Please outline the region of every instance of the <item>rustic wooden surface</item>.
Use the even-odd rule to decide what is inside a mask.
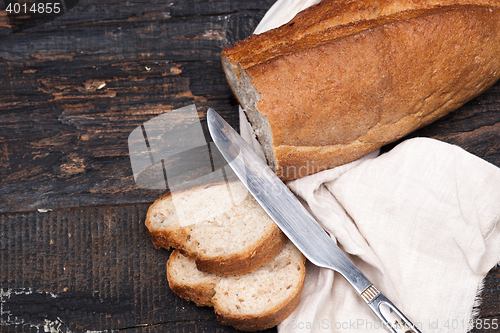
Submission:
[[[154,249],[143,226],[148,205],[163,192],[139,189],[134,183],[128,155],[127,138],[133,129],[157,115],[194,102],[202,115],[209,106],[220,112],[233,126],[237,126],[237,104],[225,80],[219,60],[219,51],[250,34],[274,0],[219,0],[125,1],[66,0],[68,12],[55,18],[42,17],[33,22],[9,18],[4,10],[8,0],[0,6],[0,332],[75,332],[98,331],[153,332],[234,332],[232,328],[219,325],[211,308],[199,308],[173,295],[166,284],[165,267],[168,251]],[[500,83],[447,117],[412,135],[428,136],[458,145],[500,167]],[[481,317],[500,320],[500,269],[494,268],[487,277],[482,295]],[[474,332],[492,332],[476,328]],[[52,209],[43,214],[39,209]]]

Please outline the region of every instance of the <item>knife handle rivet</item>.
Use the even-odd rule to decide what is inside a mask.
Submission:
[[[373,284],[369,286],[361,293],[361,295],[363,298],[368,304],[372,302],[376,297],[380,295],[380,292]]]

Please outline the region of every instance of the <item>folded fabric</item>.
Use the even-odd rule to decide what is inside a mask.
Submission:
[[[293,192],[304,200],[311,212],[369,279],[410,318],[422,332],[467,332],[475,316],[474,309],[483,278],[500,260],[500,169],[458,147],[432,139],[418,138],[405,141],[386,154],[376,157],[372,155],[346,165],[288,183]],[[338,273],[308,265],[306,283],[299,306],[286,321],[279,326],[279,332],[369,332],[386,330],[364,302]]]
[[[500,261],[500,169],[458,147],[431,139],[417,138],[405,141],[387,153],[380,156],[375,152],[351,163],[287,183],[293,192],[299,197],[317,220],[367,277],[423,332],[465,332],[474,327],[475,309],[484,276]],[[289,318],[278,326],[278,332],[386,332],[385,327],[342,276],[330,270],[316,267],[309,263],[307,267],[306,282],[299,305]],[[255,31],[259,33],[287,22],[299,11],[320,1],[316,0],[278,0],[268,12]],[[240,109],[240,130],[246,140],[252,143],[258,153],[261,149],[251,133],[251,129]]]

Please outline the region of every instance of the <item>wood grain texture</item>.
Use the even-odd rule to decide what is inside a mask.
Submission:
[[[43,332],[44,326],[53,327],[60,332],[80,332],[102,330],[126,330],[142,332],[156,332],[169,327],[180,332],[196,326],[202,332],[234,332],[232,328],[223,326],[216,321],[212,308],[199,308],[173,294],[168,287],[166,276],[166,263],[170,251],[155,249],[150,240],[144,222],[148,204],[135,205],[65,209],[44,213],[0,214],[0,233],[2,237],[0,248],[0,299],[1,308],[0,331],[24,332],[37,331]]]
[[[0,332],[85,332],[89,331],[158,332],[237,332],[218,323],[211,308],[198,308],[174,295],[167,287],[165,265],[169,251],[154,249],[145,229],[144,220],[147,208],[164,191],[142,190],[135,185],[130,165],[127,138],[131,131],[153,117],[194,102],[202,119],[209,106],[218,111],[234,126],[238,126],[237,103],[224,78],[219,57],[221,50],[250,34],[275,0],[235,0],[111,1],[81,0],[68,13],[26,30],[14,29],[4,9],[4,1],[0,5]],[[455,144],[500,167],[500,83],[443,119],[409,136],[427,136]],[[487,275],[481,297],[480,318],[500,319],[500,270],[498,266]],[[473,332],[492,332],[485,329],[474,329]],[[44,214],[36,210],[54,209]]]
[[[128,2],[124,4],[118,1],[81,1],[75,8],[57,19],[24,32],[0,35],[0,72],[2,76],[0,95],[1,112],[0,117],[0,163],[3,192],[0,211],[32,211],[38,208],[80,206],[152,201],[159,193],[139,190],[134,184],[128,156],[127,138],[131,131],[149,119],[176,108],[195,103],[202,115],[210,106],[227,116],[231,123],[237,127],[237,105],[225,80],[219,57],[220,50],[251,33],[273,1],[186,1],[150,3],[145,1]]]

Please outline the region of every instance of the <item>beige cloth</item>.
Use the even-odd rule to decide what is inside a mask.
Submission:
[[[302,199],[319,222],[368,278],[423,332],[467,332],[471,321],[476,315],[474,308],[478,301],[477,295],[484,277],[500,260],[500,169],[458,147],[431,139],[418,138],[405,141],[389,152],[380,156],[375,152],[357,161],[288,183],[293,192]],[[289,318],[278,326],[279,332],[387,332],[379,320],[342,276],[330,270],[316,267],[308,262],[305,286],[299,305]],[[318,1],[298,0],[278,0],[263,19],[256,32],[261,32],[285,23],[300,10]],[[251,141],[251,131],[244,117],[240,117],[242,135]],[[500,323],[494,320],[477,322],[477,326],[488,323],[493,328],[500,329]],[[258,152],[258,143],[252,141]]]

